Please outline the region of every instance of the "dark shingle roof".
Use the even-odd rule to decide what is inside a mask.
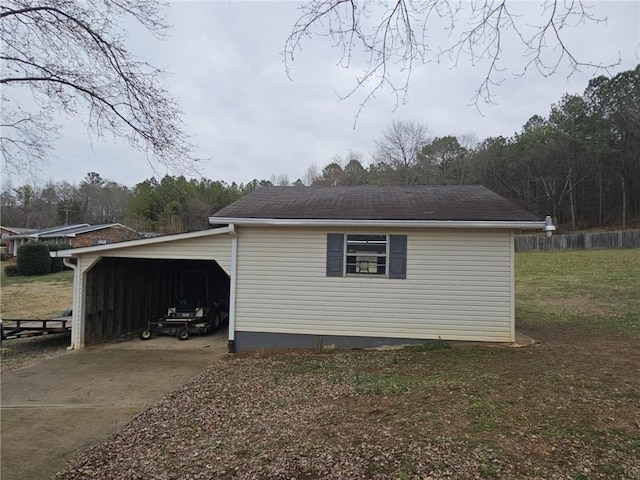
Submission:
[[[528,212],[512,202],[482,186],[472,185],[456,186],[365,186],[343,187],[262,187],[215,213],[212,217],[239,218],[370,220],[423,220],[486,221],[541,221],[538,217]]]
[[[28,228],[16,227],[12,227],[2,226],[0,227],[4,229],[13,232],[14,235],[26,234],[37,231],[37,229]]]

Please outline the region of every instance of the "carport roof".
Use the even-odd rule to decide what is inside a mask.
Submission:
[[[538,228],[543,221],[514,203],[482,186],[476,185],[460,185],[456,186],[364,186],[342,187],[262,187],[217,212],[209,218],[211,223],[246,223],[250,220],[284,219],[291,220],[353,221],[456,222],[534,222]]]

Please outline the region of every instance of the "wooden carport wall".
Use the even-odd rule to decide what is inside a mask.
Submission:
[[[62,257],[65,264],[74,270],[73,303],[72,330],[71,343],[68,349],[76,349],[85,347],[85,330],[86,310],[85,299],[87,284],[87,274],[98,262],[102,257],[114,257],[179,260],[205,260],[216,261],[223,269],[229,273],[231,283],[230,300],[230,320],[229,337],[233,339],[233,324],[234,302],[233,295],[235,291],[235,262],[232,255],[233,246],[236,242],[235,233],[232,226],[201,231],[143,239],[104,245],[51,252],[52,257]],[[230,245],[222,259],[218,248],[218,256],[214,255],[205,247],[199,244],[200,251],[194,253],[182,252],[179,244],[173,250],[167,245],[157,245],[173,242],[180,242],[184,245],[195,242],[200,238],[221,235],[230,233]],[[162,249],[181,251],[178,255],[172,257],[162,252]]]
[[[206,272],[208,277],[206,284],[208,297],[200,297],[213,300],[222,292],[229,292],[229,276],[216,261],[209,259],[188,260],[182,259],[156,259],[109,257],[105,256],[86,272],[85,292],[83,296],[84,306],[84,344],[88,345],[122,337],[145,329],[149,320],[155,320],[164,315],[182,290],[181,280],[183,272],[194,271]],[[206,241],[214,242],[207,237]]]

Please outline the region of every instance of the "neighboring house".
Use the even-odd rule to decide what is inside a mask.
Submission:
[[[18,235],[27,233],[31,233],[36,231],[36,229],[21,228],[15,227],[0,226],[1,239],[4,240],[9,236],[14,235]]]
[[[99,245],[133,239],[141,236],[134,230],[119,223],[113,223],[97,225],[92,225],[86,223],[60,226],[39,230],[32,230],[28,232],[8,236],[5,240],[8,244],[8,252],[16,257],[19,246],[29,241],[39,241],[64,244],[68,244],[74,248],[92,245]]]
[[[76,270],[72,348],[137,331],[165,311],[177,287],[177,276],[184,270],[208,270],[215,279],[215,288],[229,294],[229,351],[271,348],[363,347],[424,342],[433,339],[503,342],[515,341],[514,296],[514,231],[544,228],[545,222],[482,186],[456,186],[382,187],[364,186],[360,187],[265,187],[257,190],[211,216],[209,222],[219,227],[210,230],[55,252],[51,255],[66,257]]]

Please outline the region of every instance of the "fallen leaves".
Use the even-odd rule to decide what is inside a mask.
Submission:
[[[461,349],[434,351],[295,353],[232,357],[212,365],[180,390],[140,415],[109,440],[79,453],[57,478],[70,479],[345,479],[573,478],[579,472],[587,478],[640,478],[640,459],[632,454],[640,441],[633,418],[640,410],[636,395],[612,395],[611,381],[637,392],[631,371],[617,372],[618,378],[600,378],[599,373],[612,371],[603,354],[591,363],[586,353],[569,355],[560,349],[538,348],[532,368],[530,351],[508,349],[485,352]],[[631,342],[610,355],[633,354]],[[617,410],[615,431],[608,431],[612,411]]]

